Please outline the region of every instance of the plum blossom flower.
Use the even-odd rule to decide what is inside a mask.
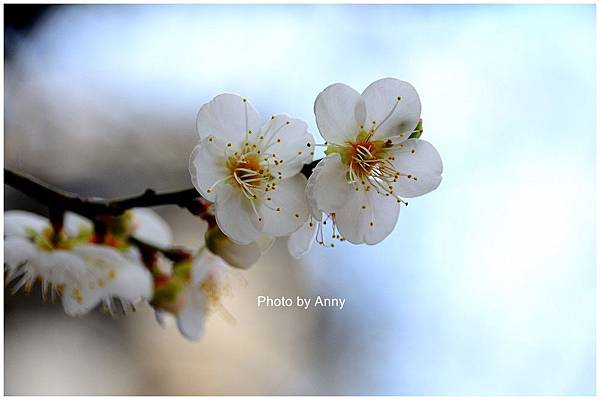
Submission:
[[[222,278],[227,265],[221,259],[205,249],[201,249],[192,259],[173,264],[170,272],[163,276],[156,276],[155,292],[151,304],[156,308],[156,319],[163,326],[167,313],[175,316],[178,328],[182,335],[191,341],[201,338],[206,317],[211,310],[217,309],[224,311],[221,300],[224,289]]]
[[[70,315],[81,315],[87,313],[97,305],[101,303],[111,315],[122,311],[126,312],[133,309],[135,305],[143,300],[151,300],[153,285],[151,276],[147,269],[139,262],[135,262],[128,258],[121,252],[111,247],[103,245],[82,245],[72,249],[72,253],[82,260],[88,273],[80,279],[65,281],[62,297],[62,302],[65,312]]]
[[[274,115],[262,125],[258,114],[246,99],[232,94],[221,94],[200,108],[197,119],[197,128],[201,141],[192,152],[189,167],[193,184],[202,196],[214,203],[216,220],[219,227],[231,240],[240,245],[248,244],[256,240],[262,233],[271,236],[287,236],[299,228],[307,220],[308,212],[303,196],[306,179],[300,172],[304,164],[313,160],[314,139],[307,129],[306,123],[283,114]]]
[[[150,299],[152,294],[152,281],[150,273],[140,262],[114,247],[93,243],[94,238],[91,222],[72,213],[66,213],[63,230],[55,242],[53,229],[48,220],[38,215],[22,211],[6,211],[5,216],[5,268],[8,282],[16,281],[13,292],[23,288],[30,290],[36,280],[40,280],[44,299],[49,293],[53,300],[57,294],[62,295],[62,306],[68,315],[83,315],[101,303],[111,312],[128,310],[141,300]],[[141,219],[151,223],[152,218],[143,211]],[[140,226],[139,231],[148,235],[150,230]],[[161,223],[154,221],[155,226]]]
[[[416,197],[436,189],[441,182],[442,162],[437,150],[427,141],[410,138],[420,121],[421,105],[417,92],[409,83],[391,78],[386,78],[373,82],[360,94],[350,87],[340,83],[329,86],[317,96],[314,108],[318,128],[327,145],[326,155],[314,172],[314,187],[311,194],[311,200],[316,207],[329,215],[333,223],[333,237],[339,236],[353,243],[376,244],[389,235],[396,224],[401,203],[405,203],[402,197]]]

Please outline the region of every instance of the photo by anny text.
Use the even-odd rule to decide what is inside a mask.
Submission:
[[[305,298],[297,295],[295,299],[283,296],[274,298],[269,296],[259,295],[257,298],[257,308],[287,308],[294,307],[306,310],[310,308],[335,308],[342,310],[346,302],[346,298],[317,296],[313,298]]]

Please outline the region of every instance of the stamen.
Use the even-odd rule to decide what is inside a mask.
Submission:
[[[392,109],[387,115],[373,130],[374,133],[382,124],[383,124],[389,119],[394,112],[400,102],[401,98],[399,95],[396,99],[396,103],[394,105]]]

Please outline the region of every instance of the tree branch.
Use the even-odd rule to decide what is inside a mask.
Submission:
[[[191,188],[173,192],[157,193],[152,189],[148,189],[141,195],[115,200],[108,200],[93,198],[85,198],[75,194],[54,188],[34,177],[4,168],[4,183],[18,190],[54,210],[67,210],[92,219],[100,215],[119,215],[134,207],[147,207],[163,205],[177,205],[188,210],[194,214],[204,211],[211,203],[202,198],[195,188]],[[301,173],[308,177],[319,160],[303,166]]]

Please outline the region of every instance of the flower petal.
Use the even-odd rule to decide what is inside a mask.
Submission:
[[[152,276],[149,271],[140,264],[125,262],[121,267],[116,279],[114,279],[108,289],[111,295],[135,304],[143,300],[150,300],[152,296],[153,286]]]
[[[421,105],[419,97],[413,86],[407,82],[392,78],[385,78],[376,81],[369,85],[364,91],[362,95],[366,105],[366,118],[365,125],[371,128],[374,124],[376,131],[373,139],[382,139],[397,136],[403,140],[408,138],[416,126],[419,121],[421,110]]]
[[[65,313],[71,316],[79,316],[87,313],[96,307],[106,295],[105,290],[96,286],[92,288],[85,282],[72,282],[63,286],[62,297],[62,303]]]
[[[203,250],[193,258],[191,286],[195,287],[206,279],[210,275],[219,275],[226,267],[226,265],[222,259],[209,251]]]
[[[246,99],[234,94],[222,94],[215,97],[211,102],[204,104],[198,112],[197,121],[197,129],[201,139],[204,139],[212,135],[227,143],[231,143],[236,146],[247,138],[249,130],[253,133],[258,133],[260,128],[260,118],[256,111]]]
[[[346,180],[347,167],[342,164],[340,154],[334,153],[322,159],[313,170],[307,189],[307,195],[312,209],[321,210],[327,212],[332,212],[343,207],[352,189],[351,185]]]
[[[442,179],[443,166],[441,158],[439,154],[432,144],[424,140],[418,139],[410,139],[402,143],[403,149],[394,154],[395,159],[393,162],[395,168],[403,174],[410,174],[410,178],[406,176],[401,176],[395,186],[396,192],[401,196],[410,198],[420,196],[436,189],[439,185]]]
[[[203,329],[207,313],[208,303],[206,296],[201,291],[190,288],[188,294],[186,304],[182,310],[176,315],[178,329],[183,336],[189,340],[197,340],[203,335]]]
[[[289,252],[294,258],[298,258],[302,257],[309,252],[315,240],[318,226],[318,222],[311,217],[297,230],[289,236],[287,244]]]
[[[4,258],[5,270],[7,273],[7,280],[9,281],[14,278],[21,266],[30,260],[37,256],[38,250],[34,243],[25,238],[17,236],[12,236],[4,239]]]
[[[30,212],[19,210],[9,210],[4,212],[4,236],[27,236],[27,230],[32,229],[39,232],[49,226],[49,220],[39,215]]]
[[[255,225],[259,226],[261,223],[253,220],[257,219],[251,207],[250,201],[244,197],[240,190],[228,184],[217,186],[217,194],[215,204],[215,211],[216,221],[219,227],[230,239],[239,244],[248,244],[259,238],[260,232]]]
[[[370,244],[375,244],[380,242],[391,233],[395,226],[398,218],[400,204],[393,197],[380,194],[373,190],[366,191],[360,190],[352,192],[345,207],[335,212],[335,222],[341,235],[347,240],[355,244],[365,243]]]
[[[158,324],[163,328],[167,326],[168,319],[169,315],[168,313],[157,309],[155,309],[155,318]]]
[[[36,275],[43,281],[58,285],[86,282],[90,280],[93,276],[89,271],[84,262],[79,256],[71,251],[59,250],[49,252],[39,252],[38,256],[28,264],[35,272]]]
[[[133,262],[127,258],[121,253],[115,249],[107,246],[97,245],[83,245],[73,249],[72,252],[82,258],[86,266],[94,274],[96,286],[104,289],[106,296],[114,296],[131,303],[135,303],[143,299],[150,299],[152,295],[153,285],[151,276],[148,270],[140,263]]]
[[[264,149],[265,157],[269,156],[270,169],[274,176],[285,179],[299,173],[305,163],[312,161],[314,150],[314,137],[308,132],[306,123],[299,119],[292,118],[285,114],[279,114],[271,117],[269,121],[262,126],[257,142],[260,148]],[[280,177],[278,172],[281,172]]]
[[[134,223],[136,227],[132,236],[147,243],[164,248],[170,247],[173,241],[171,229],[167,222],[158,214],[152,210],[147,208],[132,208]]]
[[[282,236],[286,236],[297,230],[305,222],[308,217],[309,212],[304,193],[307,179],[303,175],[299,174],[291,178],[278,182],[275,189],[266,193],[258,210],[263,220],[263,233],[277,237]]]
[[[331,144],[342,144],[348,140],[354,140],[365,121],[365,104],[360,94],[352,88],[344,84],[336,83],[325,88],[317,97],[315,101],[314,108],[317,126],[321,134],[326,141]]]
[[[193,185],[204,198],[210,201],[214,201],[216,196],[216,185],[221,184],[230,173],[227,169],[224,156],[225,152],[225,146],[223,142],[212,136],[202,140],[201,143],[194,148],[190,156],[189,169]]]

